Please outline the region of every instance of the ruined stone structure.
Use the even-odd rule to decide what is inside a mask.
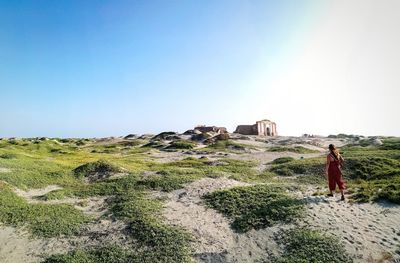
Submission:
[[[221,134],[227,132],[227,129],[224,127],[211,126],[207,126],[201,125],[202,126],[197,126],[193,129],[198,130],[203,133],[208,132],[213,132]]]
[[[272,136],[277,136],[277,134],[276,123],[265,119],[266,120],[257,121],[256,124],[252,125],[240,125],[236,127],[235,133],[237,133],[245,135],[251,135]]]

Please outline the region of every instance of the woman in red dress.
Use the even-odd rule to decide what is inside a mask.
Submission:
[[[334,192],[336,188],[336,184],[337,184],[341,193],[341,200],[345,200],[344,194],[345,184],[343,179],[341,170],[341,166],[344,160],[337,150],[333,144],[329,144],[329,149],[330,153],[327,156],[325,172],[327,178],[329,183],[329,187],[330,193],[328,196],[333,196],[333,192]]]

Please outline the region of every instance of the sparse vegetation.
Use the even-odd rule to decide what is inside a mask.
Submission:
[[[298,229],[293,229],[281,232],[277,237],[277,241],[283,248],[283,254],[279,257],[274,259],[273,262],[286,263],[321,263],[325,262],[338,263],[350,263],[354,261],[352,259],[348,254],[338,239],[316,231],[303,228]]]
[[[243,145],[235,142],[231,140],[218,140],[208,146],[207,148],[220,151],[224,151],[228,150],[235,151],[242,151],[246,150],[246,146]]]
[[[74,175],[75,175],[79,178],[88,178],[92,180],[106,178],[115,173],[117,173],[123,171],[118,167],[114,165],[107,161],[101,160],[99,160],[99,161],[87,163],[78,167],[73,170]]]
[[[140,262],[140,257],[134,253],[125,249],[123,249],[117,246],[111,246],[107,247],[101,247],[94,249],[85,249],[87,250],[80,249],[69,252],[65,254],[59,254],[51,256],[42,262],[44,263],[93,263],[103,262],[116,263],[125,263],[129,262],[133,263]]]
[[[284,146],[274,146],[269,148],[268,147],[267,151],[274,152],[292,152],[301,154],[314,153],[318,153],[318,151],[314,150],[301,146],[288,147]]]
[[[50,200],[72,197],[81,199],[97,196],[107,197],[108,215],[123,221],[128,225],[126,234],[136,242],[132,247],[119,247],[107,243],[101,246],[76,248],[65,254],[50,256],[46,262],[191,262],[192,250],[190,246],[191,236],[180,228],[166,224],[160,212],[164,203],[149,196],[148,191],[171,191],[183,188],[186,184],[204,177],[218,177],[223,176],[256,184],[248,187],[239,187],[213,192],[204,197],[204,203],[232,220],[232,228],[238,232],[246,232],[252,229],[260,229],[282,223],[289,223],[302,216],[304,211],[303,202],[289,195],[290,191],[306,184],[323,184],[326,188],[326,180],[323,176],[325,157],[300,159],[289,157],[279,158],[268,164],[264,171],[260,171],[259,161],[234,160],[254,146],[239,144],[232,139],[216,141],[204,148],[192,149],[197,143],[185,140],[174,134],[164,134],[152,140],[150,136],[129,140],[110,138],[100,140],[35,138],[28,139],[0,140],[0,222],[6,225],[26,228],[32,234],[43,238],[78,235],[81,228],[94,220],[71,205],[61,204],[44,204]],[[369,145],[365,147],[363,142],[341,147],[345,158],[344,171],[348,187],[353,199],[357,201],[370,201],[385,200],[400,204],[400,164],[399,139],[383,137],[381,145]],[[304,230],[300,233],[285,234],[285,243],[281,243],[285,253],[274,262],[302,262],[301,257],[311,251],[327,256],[333,248],[329,246],[323,252],[321,244],[325,244],[326,236]],[[45,187],[49,185],[57,185],[63,188],[33,198],[40,203],[29,203],[14,193],[14,186],[23,190]],[[183,149],[182,156],[190,157],[162,163],[154,153],[171,154],[162,151]],[[309,154],[307,147],[298,148],[287,145],[277,147],[275,151],[289,151]],[[288,246],[295,247],[297,243],[292,243],[297,239],[306,242],[301,256],[296,254]],[[293,261],[297,256],[299,261]],[[314,192],[319,195],[324,193]]]
[[[28,204],[23,198],[19,197],[5,184],[0,184],[0,222],[14,226],[21,226],[26,225],[34,235],[45,237],[52,237],[62,235],[69,235],[76,234],[84,223],[88,222],[89,220],[82,212],[69,205],[62,204],[58,205],[34,204]]]
[[[308,158],[310,159],[294,160],[296,161],[287,162],[282,164],[274,165],[271,169],[271,171],[284,176],[297,174],[322,175],[324,174],[324,169],[325,169],[324,165],[325,159],[323,158]]]
[[[233,220],[232,227],[239,232],[246,232],[252,229],[258,229],[267,227],[279,223],[288,223],[301,216],[303,212],[303,202],[285,193],[283,188],[276,186],[260,185],[245,187],[238,187],[226,190],[217,191],[207,195],[204,198],[207,204],[212,208],[217,210]]]
[[[174,141],[169,144],[166,148],[167,149],[192,149],[196,146],[195,145],[193,142],[189,141],[180,140],[178,141]]]
[[[278,158],[272,161],[272,164],[280,164],[290,162],[296,160],[292,157],[282,157]]]

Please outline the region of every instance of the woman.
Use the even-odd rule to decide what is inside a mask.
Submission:
[[[329,186],[330,194],[327,195],[329,196],[333,196],[333,192],[334,192],[336,188],[336,184],[337,184],[341,193],[341,200],[345,200],[344,193],[345,186],[341,170],[341,166],[344,160],[337,150],[333,144],[329,144],[329,150],[330,152],[327,156],[326,166],[325,171],[326,176],[329,182]]]

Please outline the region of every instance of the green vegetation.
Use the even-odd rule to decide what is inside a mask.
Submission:
[[[348,138],[352,139],[360,137],[360,135],[351,135],[340,133],[342,134],[334,135],[329,135],[328,138],[339,138],[344,139]]]
[[[232,219],[232,228],[239,232],[267,227],[279,223],[291,222],[303,214],[304,208],[302,201],[287,195],[287,188],[305,184],[326,184],[324,173],[325,157],[296,160],[290,157],[279,158],[268,164],[268,168],[261,172],[257,170],[258,162],[238,160],[227,158],[228,152],[240,154],[253,146],[239,144],[232,140],[218,140],[204,148],[187,151],[207,154],[212,152],[212,159],[192,157],[170,162],[161,162],[148,151],[192,149],[197,143],[176,138],[174,133],[166,133],[152,139],[145,137],[133,140],[107,139],[51,139],[43,138],[0,140],[0,222],[9,225],[27,228],[34,236],[53,237],[78,234],[80,229],[92,219],[70,205],[49,205],[43,201],[69,197],[82,198],[97,196],[107,197],[108,215],[123,221],[127,224],[127,235],[136,241],[130,248],[105,244],[99,247],[81,248],[65,254],[51,256],[44,262],[190,262],[192,251],[190,247],[191,236],[182,229],[165,224],[160,213],[162,202],[149,197],[148,191],[170,191],[182,188],[187,183],[206,177],[224,176],[243,181],[268,184],[234,188],[208,194],[203,198],[206,204]],[[344,172],[349,189],[355,201],[386,200],[400,204],[400,162],[399,139],[385,138],[382,145],[349,145],[342,148],[345,161]],[[22,189],[41,188],[50,185],[58,185],[63,188],[36,198],[42,203],[29,203],[14,193],[13,186]],[[308,242],[317,242],[316,251],[320,250],[318,233],[305,233],[298,234]],[[274,151],[292,151],[300,153],[309,153],[309,148],[277,147]],[[286,252],[278,262],[294,262],[291,252]],[[300,237],[293,234],[288,236],[293,240]],[[162,140],[174,139],[170,144]],[[122,172],[121,176],[110,176]],[[305,246],[307,251],[313,248]]]
[[[345,163],[343,167],[343,171],[346,176],[352,179],[374,180],[375,179],[388,179],[389,177],[400,176],[400,160],[396,160],[388,158],[376,157],[353,157],[349,158],[346,158]]]
[[[0,158],[5,159],[13,159],[18,157],[14,154],[8,153],[3,153],[5,154],[2,154],[1,153]]]
[[[323,158],[308,158],[310,159],[306,159],[296,160],[292,161],[281,164],[275,165],[271,168],[271,171],[274,172],[279,175],[286,176],[290,176],[296,174],[324,175],[325,163],[325,159]]]
[[[161,205],[157,200],[150,199],[140,192],[131,192],[117,197],[112,201],[111,210],[116,217],[123,219],[128,222],[130,231],[133,237],[138,240],[143,247],[147,252],[148,262],[190,262],[191,250],[189,246],[190,236],[185,232],[178,228],[166,225],[161,222],[157,215]]]
[[[111,246],[107,247],[102,247],[95,249],[90,249],[84,250],[78,249],[65,254],[60,254],[51,256],[42,262],[44,263],[96,263],[100,262],[115,263],[123,263],[127,262],[136,263],[142,262],[138,256],[134,253],[125,249],[115,246]]]
[[[278,158],[272,161],[272,164],[280,164],[290,162],[296,160],[292,157],[282,157]]]
[[[107,161],[101,160],[99,160],[99,161],[87,163],[78,167],[73,170],[74,175],[75,175],[79,178],[83,178],[81,177],[87,178],[100,179],[108,177],[111,175],[122,171],[120,168],[114,165]],[[92,178],[95,177],[97,178]]]
[[[220,151],[225,151],[229,150],[234,151],[242,151],[246,150],[246,146],[237,143],[231,140],[218,140],[208,146],[207,149],[215,150]]]
[[[167,149],[192,149],[197,145],[190,141],[178,140],[180,141],[174,141],[169,144],[166,148]]]
[[[265,185],[255,185],[257,186],[239,187],[214,192],[204,196],[207,205],[217,210],[233,220],[232,227],[239,232],[245,232],[254,229],[264,228],[279,223],[288,223],[303,215],[303,202],[286,194],[283,188],[275,186]]]
[[[275,146],[267,149],[267,151],[274,152],[292,152],[301,154],[314,153],[318,153],[318,151],[314,150],[301,146],[288,147],[284,146]]]
[[[400,138],[388,138],[383,140],[383,146],[382,144],[379,148],[383,150],[400,150]]]
[[[327,262],[336,263],[349,263],[353,262],[352,259],[345,250],[344,247],[337,238],[320,233],[320,232],[302,228],[298,229],[294,229],[283,231],[277,239],[278,244],[283,245],[284,249],[283,254],[279,257],[273,260],[273,262],[282,263],[323,263]]]
[[[0,222],[10,225],[17,226],[27,225],[33,234],[44,237],[52,237],[62,235],[69,235],[76,234],[84,223],[88,222],[89,218],[85,217],[82,212],[69,205],[64,205],[28,204],[23,198],[19,197],[11,191],[10,187],[0,182]]]

